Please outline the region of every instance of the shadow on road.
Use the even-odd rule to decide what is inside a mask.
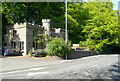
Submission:
[[[118,65],[114,65],[110,66],[113,68],[111,69],[109,69],[109,70],[112,75],[111,74],[110,78],[115,79],[120,79],[120,66],[118,66],[119,64]]]

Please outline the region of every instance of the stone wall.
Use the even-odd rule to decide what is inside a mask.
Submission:
[[[27,33],[26,31],[27,35],[26,34],[27,42],[27,54],[29,51],[33,51],[33,47],[34,37],[42,33],[42,28],[37,25],[27,25]],[[40,48],[40,45],[37,45],[38,48]]]
[[[56,37],[60,37],[64,39],[65,39],[65,31],[63,29],[59,28],[58,29],[56,28],[52,29],[51,30],[51,35],[54,39]]]
[[[72,50],[72,52],[68,55],[68,59],[75,59],[88,56],[97,55],[99,55],[97,53],[89,52],[82,51],[78,51]]]

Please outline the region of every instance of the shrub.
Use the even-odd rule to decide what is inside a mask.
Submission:
[[[32,53],[32,51],[29,51],[28,54],[29,57],[31,57]]]
[[[71,41],[69,39],[67,42],[67,50],[65,51],[67,51],[65,55],[68,55],[71,51]]]
[[[85,47],[91,49],[89,50],[93,52],[96,51],[100,51],[101,49],[101,45],[103,45],[99,43],[97,44],[96,45],[96,41],[88,39],[85,41],[80,41],[79,46],[80,44],[80,48]]]
[[[80,41],[79,43],[79,47],[82,48],[83,47],[87,47],[86,42],[87,41]]]
[[[48,47],[46,51],[48,55],[53,56],[55,56],[64,57],[64,56],[69,54],[71,49],[69,48],[71,47],[66,48],[66,44],[64,40],[62,39],[64,38],[59,38],[58,37],[54,38],[51,42],[50,40]],[[69,41],[68,44],[68,45],[72,46],[70,44],[72,43]]]

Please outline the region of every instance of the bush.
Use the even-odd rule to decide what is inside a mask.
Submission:
[[[95,52],[100,51],[101,51],[102,44],[100,43],[96,44],[98,43],[94,40],[87,39],[86,41],[80,41],[79,45],[80,43],[80,48],[85,47],[90,49],[90,51],[94,52],[97,51]]]
[[[69,39],[67,42],[67,51],[65,55],[68,55],[71,51],[71,41]]]
[[[66,48],[66,44],[64,40],[62,39],[64,38],[59,38],[58,37],[54,38],[51,42],[50,40],[48,47],[46,51],[48,55],[53,56],[55,56],[64,57],[64,56],[69,54],[71,49],[69,48],[71,47]],[[68,45],[72,46],[70,44],[72,43],[69,41],[68,40]]]
[[[28,54],[29,57],[31,57],[32,53],[32,51],[29,51]]]
[[[79,48],[86,47],[87,47],[86,42],[87,41],[80,41],[79,44]]]

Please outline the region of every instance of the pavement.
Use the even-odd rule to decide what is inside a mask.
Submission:
[[[120,75],[120,71],[118,69],[120,62],[120,60],[118,60],[119,55],[112,54],[110,55],[98,55],[86,57],[81,58],[77,59],[69,60],[56,60],[40,59],[22,58],[2,58],[3,62],[3,71],[1,75],[0,76],[1,77],[4,79],[119,79]],[[16,71],[15,69],[16,67]]]

